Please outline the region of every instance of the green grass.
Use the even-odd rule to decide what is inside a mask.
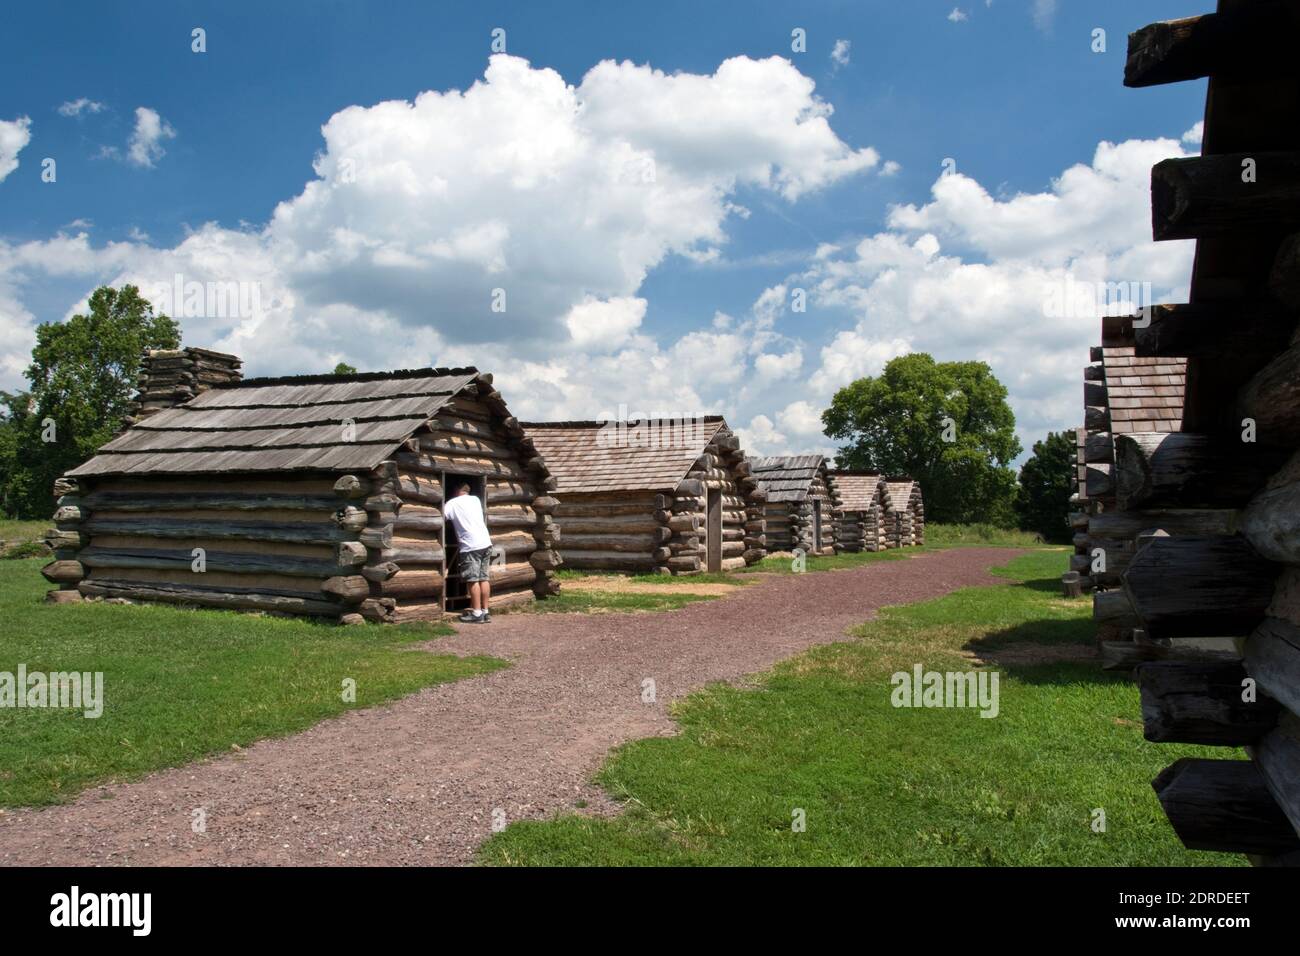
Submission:
[[[597,571],[586,571],[559,569],[556,573],[561,582],[604,577],[635,582],[643,584],[669,587],[674,586],[689,586],[709,584],[725,584],[735,586],[745,585],[753,582],[735,577],[736,572],[706,572],[695,574],[677,575],[652,573],[638,574],[626,574],[619,572]]]
[[[1059,580],[1068,552],[1052,548],[1017,557],[999,571],[1013,586],[963,589],[935,600],[889,609],[856,631],[856,639],[813,649],[775,667],[745,689],[718,684],[685,699],[674,708],[681,736],[635,741],[615,751],[596,780],[627,807],[616,819],[566,814],[549,821],[515,823],[483,845],[481,862],[510,865],[636,864],[1005,865],[1232,865],[1237,858],[1185,851],[1166,822],[1148,782],[1166,765],[1184,755],[1234,756],[1220,749],[1147,744],[1143,739],[1137,691],[1127,678],[1101,672],[1095,660],[1036,662],[1030,656],[1066,651],[1092,643],[1089,603],[1061,599]],[[973,650],[1000,673],[1000,716],[987,720],[971,709],[905,709],[892,707],[890,676],[920,663],[930,670],[967,670]],[[1090,825],[1095,808],[1106,811],[1106,832],[1094,832]],[[806,812],[806,831],[791,831],[796,808]]]
[[[30,672],[77,671],[104,673],[104,715],[88,720],[80,711],[0,708],[0,806],[58,803],[97,783],[128,779],[257,741],[301,731],[330,716],[407,695],[423,687],[492,671],[507,663],[488,657],[463,658],[429,653],[414,644],[452,631],[445,625],[412,624],[393,627],[340,627],[303,620],[161,606],[134,606],[93,603],[53,606],[40,603],[49,586],[38,574],[42,559],[0,563],[0,617],[4,622],[0,670],[14,673],[21,662]],[[356,680],[355,704],[342,700],[343,680]]]
[[[1043,546],[1043,540],[1037,533],[1003,528],[988,524],[927,524],[923,527],[926,547],[931,548],[962,546],[1031,547]]]
[[[12,559],[34,557],[50,554],[43,542],[44,533],[53,526],[51,521],[23,521],[0,518],[0,559]]]

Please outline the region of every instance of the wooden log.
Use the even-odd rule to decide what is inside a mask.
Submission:
[[[630,499],[614,502],[596,502],[570,498],[561,500],[554,514],[561,521],[571,518],[617,518],[630,516],[641,517],[654,512],[650,499]]]
[[[1139,620],[1128,597],[1123,590],[1111,590],[1107,591],[1098,591],[1093,594],[1093,620],[1099,625],[1109,625],[1121,628],[1134,628],[1139,626]]]
[[[1191,239],[1236,235],[1246,231],[1273,230],[1289,232],[1300,226],[1300,155],[1290,152],[1255,151],[1250,153],[1229,153],[1165,160],[1153,166],[1151,177],[1152,224],[1154,240]],[[1246,169],[1254,169],[1253,179],[1243,179]]]
[[[1113,461],[1114,449],[1112,437],[1109,433],[1102,432],[1087,435],[1085,443],[1085,462],[1090,463],[1109,463]]]
[[[392,528],[394,532],[420,532],[430,534],[436,534],[442,531],[444,523],[442,515],[434,511],[411,511],[404,508],[397,516]],[[488,515],[489,525],[492,526],[492,516]],[[531,525],[532,521],[531,515],[527,520]]]
[[[1300,564],[1300,481],[1262,491],[1253,498],[1241,517],[1241,532],[1262,556],[1274,561],[1290,564]]]
[[[62,584],[74,583],[83,579],[86,575],[86,569],[80,561],[74,560],[56,560],[44,566],[41,570],[42,575],[51,583]]]
[[[534,511],[539,514],[550,515],[554,515],[557,511],[560,503],[556,498],[549,496],[541,496],[534,498],[531,504]]]
[[[380,584],[389,580],[401,570],[395,562],[383,562],[378,564],[363,566],[359,573],[369,581]]]
[[[704,497],[706,490],[704,483],[696,479],[684,479],[678,484],[674,490],[675,495],[679,497]]]
[[[641,534],[579,534],[569,533],[563,537],[563,550],[593,551],[642,552],[651,551],[666,539],[649,533]],[[662,531],[667,529],[656,529]]]
[[[699,533],[702,529],[702,524],[699,516],[691,514],[685,514],[681,515],[675,515],[670,518],[668,522],[668,526],[672,531],[680,533]]]
[[[1123,575],[1123,587],[1146,631],[1154,638],[1229,636],[1246,636],[1260,623],[1271,600],[1277,566],[1261,558],[1244,538],[1224,536],[1163,537],[1152,541],[1135,554]]]
[[[538,549],[531,554],[528,559],[532,566],[540,570],[552,570],[565,562],[558,551],[551,549]]]
[[[363,528],[357,535],[358,540],[368,548],[382,551],[392,545],[394,535],[392,524],[379,526]]]
[[[1259,770],[1268,789],[1294,828],[1300,833],[1300,717],[1290,712],[1282,712],[1275,728],[1249,747],[1247,751]],[[1300,860],[1292,860],[1290,865],[1296,865]]]
[[[1085,429],[1089,432],[1105,430],[1109,430],[1110,426],[1109,410],[1106,406],[1085,406]]]
[[[272,521],[258,522],[206,521],[194,519],[157,518],[147,515],[131,519],[94,518],[85,524],[86,531],[93,535],[139,536],[194,539],[239,539],[307,544],[330,544],[356,538],[356,533],[330,523],[286,522]]]
[[[383,597],[379,598],[368,598],[356,606],[358,611],[366,620],[378,623],[390,623],[396,621],[396,601],[392,598]]]
[[[1300,712],[1300,629],[1289,622],[1271,616],[1265,618],[1246,640],[1243,651],[1246,670],[1258,683],[1261,688],[1293,712]]]
[[[343,475],[334,483],[334,491],[337,496],[346,499],[355,499],[367,497],[369,491],[369,482],[364,482],[356,475]]]
[[[1189,743],[1223,746],[1240,746],[1256,741],[1276,725],[1280,710],[1276,701],[1262,693],[1247,695],[1244,691],[1248,678],[1244,668],[1236,662],[1202,663],[1161,661],[1141,664],[1136,668],[1146,740],[1154,742]]]
[[[566,517],[561,508],[561,513],[557,520],[566,537],[573,534],[630,534],[651,533],[662,527],[650,513],[638,515],[634,514],[610,517]]]
[[[1107,640],[1101,642],[1102,671],[1132,671],[1140,664],[1151,661],[1226,662],[1240,660],[1237,656],[1227,652],[1213,651],[1181,644],[1168,645],[1128,640]]]
[[[1238,512],[1233,509],[1168,509],[1164,510],[1113,512],[1084,517],[1084,524],[1090,535],[1100,538],[1130,538],[1147,529],[1160,528],[1174,535],[1204,535],[1233,534],[1237,529]]]
[[[442,571],[425,569],[421,570],[405,570],[378,584],[377,588],[380,596],[393,598],[401,602],[419,598],[437,597],[441,595],[444,584]]]
[[[1285,348],[1296,323],[1293,313],[1266,298],[1242,301],[1189,304],[1163,304],[1150,306],[1149,325],[1134,328],[1135,351],[1138,356],[1208,358],[1218,361],[1243,361],[1257,368]]]
[[[605,551],[571,550],[566,548],[562,553],[564,566],[577,570],[606,570],[644,572],[653,569],[657,563],[655,559],[648,551],[644,553],[624,553]]]
[[[97,492],[80,499],[85,509],[92,512],[138,512],[208,510],[300,510],[327,513],[334,512],[339,506],[339,498],[320,495],[224,492],[163,493],[131,492]]]
[[[1086,485],[1088,496],[1092,498],[1107,498],[1115,494],[1115,484],[1112,474],[1112,468],[1111,464],[1095,463],[1087,465],[1086,474]]]
[[[439,478],[409,473],[399,474],[395,481],[395,493],[404,501],[411,501],[434,505],[441,505],[444,498]]]
[[[367,560],[367,548],[358,541],[345,541],[336,545],[336,558],[339,566],[353,566],[365,564]]]
[[[667,565],[673,573],[696,572],[700,570],[701,566],[701,562],[699,556],[687,556],[686,555],[670,558]]]
[[[135,600],[168,603],[191,604],[222,609],[267,611],[306,615],[335,617],[341,612],[338,602],[252,592],[245,593],[228,590],[209,590],[157,582],[148,582],[97,580],[82,581],[77,588],[86,597],[119,597]]]
[[[1184,758],[1167,767],[1151,784],[1177,835],[1188,849],[1238,853],[1279,855],[1300,850],[1300,838],[1270,793],[1256,766],[1251,761]]]
[[[370,590],[370,582],[362,575],[333,576],[321,584],[321,591],[327,594],[335,596],[345,603],[357,603],[369,596]]]
[[[377,559],[380,562],[393,562],[404,568],[411,566],[441,566],[445,560],[445,553],[441,545],[434,541],[417,543],[410,539],[403,539],[394,542],[392,546],[379,551]]]
[[[324,579],[338,574],[339,566],[335,561],[280,555],[273,552],[237,552],[206,550],[203,557],[205,569],[216,572],[255,575],[270,574]],[[195,557],[191,549],[127,548],[94,546],[82,550],[77,558],[87,568],[150,568],[164,570],[193,570]]]
[[[1251,419],[1255,422],[1256,440],[1261,444],[1294,449],[1300,442],[1300,345],[1296,345],[1279,355],[1265,366],[1242,388],[1237,401],[1237,412],[1240,419]]]
[[[1151,24],[1129,35],[1124,77],[1124,86],[1141,87],[1186,81],[1213,75],[1230,77],[1237,82],[1295,75],[1293,38],[1298,25],[1295,8],[1288,3],[1263,2],[1236,5],[1221,12]]]
[[[1133,433],[1115,436],[1115,499],[1120,511],[1157,508],[1238,507],[1245,504],[1282,462],[1282,454],[1248,443],[1232,442],[1192,433]]]
[[[394,454],[394,460],[400,468],[420,474],[431,475],[440,475],[445,472],[463,475],[488,476],[501,476],[522,480],[526,475],[525,470],[513,460],[502,460],[472,457],[452,457],[442,454],[403,451]]]
[[[504,565],[493,566],[489,568],[490,582],[494,588],[512,588],[527,585],[530,589],[538,575],[538,570],[526,563],[517,563]]]

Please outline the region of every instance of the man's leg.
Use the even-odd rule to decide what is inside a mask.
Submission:
[[[480,582],[481,594],[481,608],[485,611],[489,611],[490,591],[490,581],[486,579]]]
[[[481,582],[470,582],[469,587],[472,610],[477,612],[483,607]]]

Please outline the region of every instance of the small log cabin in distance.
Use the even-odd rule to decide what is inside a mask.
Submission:
[[[751,459],[753,474],[767,497],[765,510],[767,545],[769,552],[789,552],[799,548],[807,554],[831,555],[836,549],[834,513],[836,506],[824,456],[818,455],[776,456]]]
[[[170,408],[158,407],[171,383],[152,380],[161,367],[148,355],[140,394],[156,407],[58,482],[57,528],[48,535],[57,557],[43,572],[60,587],[51,600],[78,600],[78,596],[134,599],[310,615],[352,623],[433,617],[468,606],[465,586],[456,575],[454,530],[443,526],[443,494],[465,481],[483,501],[496,548],[491,572],[494,608],[525,602],[556,592],[552,477],[485,372],[464,368],[243,380],[207,386]],[[168,377],[177,363],[167,356]]]
[[[756,562],[765,555],[763,497],[738,440],[721,416],[694,419],[617,421],[526,422],[523,426],[556,481],[554,496],[560,503],[554,515],[560,531],[558,547],[565,567],[575,569],[679,574],[732,570]]]
[[[840,550],[850,552],[874,552],[887,548],[885,532],[886,486],[884,477],[878,473],[851,471],[833,471],[829,473],[830,484],[838,501],[836,513],[836,543]]]
[[[885,530],[886,548],[917,546],[924,544],[924,514],[920,484],[910,477],[886,478],[885,485]]]

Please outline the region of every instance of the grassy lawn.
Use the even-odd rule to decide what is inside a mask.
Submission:
[[[43,545],[44,533],[54,525],[51,520],[32,521],[23,521],[7,519],[0,519],[0,558],[7,559],[48,555],[49,551]]]
[[[0,708],[0,806],[47,804],[66,800],[91,784],[128,779],[270,737],[292,734],[345,710],[367,707],[415,692],[422,687],[488,672],[507,665],[497,659],[431,654],[412,645],[452,631],[443,624],[344,628],[302,620],[160,606],[130,606],[95,603],[51,607],[40,602],[49,585],[38,574],[43,559],[0,562],[0,618],[4,621],[0,652],[0,671],[14,672],[23,663],[29,673],[61,671],[103,672],[105,701],[102,716],[87,720],[80,711]],[[344,679],[355,680],[355,702],[343,701]]]
[[[714,599],[715,595],[705,595],[685,593],[667,593],[660,591],[641,593],[622,590],[615,591],[566,589],[562,584],[560,594],[500,613],[555,613],[572,612],[589,613],[675,610],[693,602]]]
[[[617,819],[564,815],[548,822],[516,822],[483,846],[481,862],[510,865],[636,864],[1007,865],[1234,865],[1238,858],[1183,850],[1164,818],[1148,782],[1166,765],[1183,755],[1235,756],[1221,749],[1147,744],[1143,739],[1137,691],[1127,678],[1101,672],[1095,660],[1084,658],[1091,641],[1090,604],[1060,598],[1059,580],[1068,552],[1052,548],[1017,557],[999,571],[1012,586],[964,589],[931,601],[890,609],[858,630],[855,640],[816,648],[773,668],[744,689],[718,685],[688,697],[674,708],[682,735],[636,741],[617,750],[596,779],[627,807]],[[972,709],[897,709],[891,705],[891,675],[920,663],[928,670],[968,670],[974,654],[1000,675],[999,715],[988,720]],[[1105,832],[1094,832],[1090,824],[1098,807],[1106,813]],[[792,832],[794,811],[805,811],[806,830]]]

